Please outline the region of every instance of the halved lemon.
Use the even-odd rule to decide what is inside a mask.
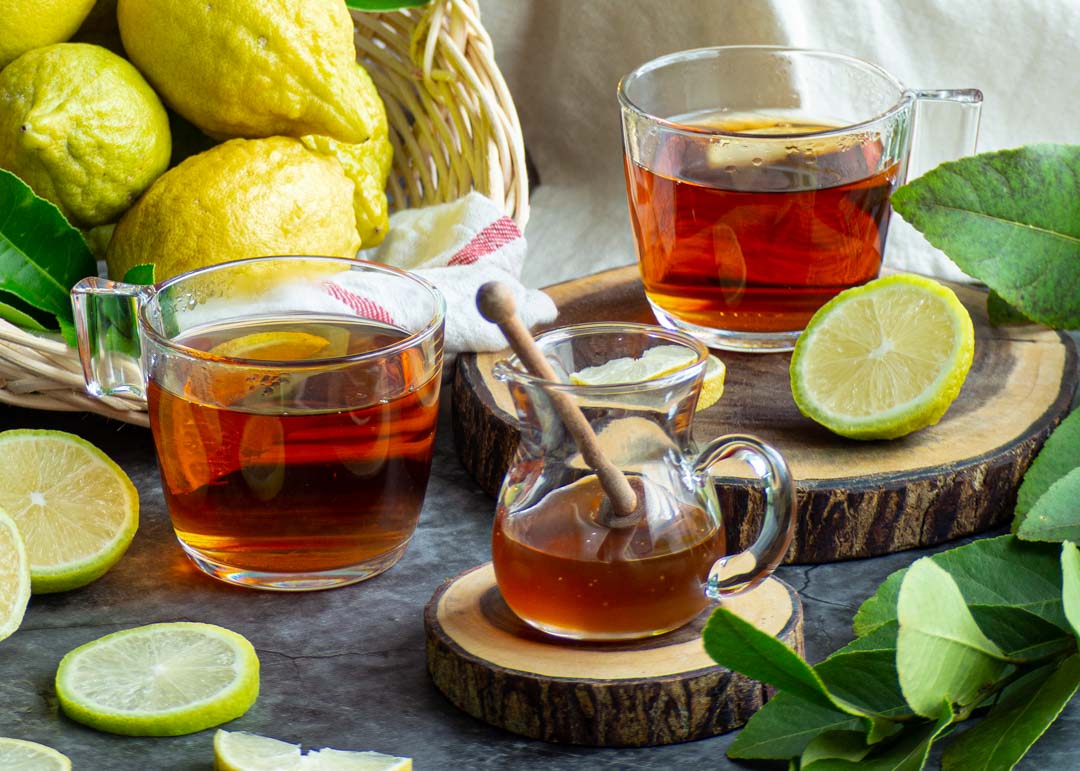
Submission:
[[[14,521],[0,508],[0,642],[17,630],[23,619],[31,593],[31,580],[29,560],[22,538]]]
[[[973,361],[974,332],[970,314],[951,290],[932,279],[909,274],[895,274],[840,293],[816,313],[797,342],[789,368],[793,398],[802,413],[840,435],[857,439],[892,439],[937,423],[958,395]]]
[[[98,578],[120,559],[132,541],[138,525],[139,503],[137,491],[126,473],[100,450],[80,437],[61,431],[19,429],[0,432],[0,505],[14,520],[23,539],[29,559],[32,592],[36,594],[63,591],[82,586]]]

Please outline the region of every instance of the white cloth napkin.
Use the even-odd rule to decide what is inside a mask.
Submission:
[[[474,351],[495,351],[506,347],[506,341],[497,327],[481,317],[475,303],[476,291],[486,282],[497,280],[506,283],[514,292],[519,314],[528,327],[556,319],[557,311],[551,297],[540,291],[526,289],[519,279],[526,255],[526,242],[520,229],[494,202],[479,193],[472,192],[456,201],[424,208],[403,210],[391,216],[388,234],[381,244],[360,254],[365,259],[412,271],[428,280],[440,290],[447,302],[445,345],[447,354]],[[372,275],[350,270],[336,277],[324,287],[328,295],[349,309],[375,319],[408,327],[413,326],[408,315],[416,310],[395,301]]]

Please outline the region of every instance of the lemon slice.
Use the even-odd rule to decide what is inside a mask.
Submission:
[[[301,767],[301,746],[287,742],[246,732],[230,732],[218,728],[214,737],[215,771],[293,771]]]
[[[969,314],[951,290],[928,278],[898,273],[840,293],[815,314],[796,344],[789,371],[793,396],[802,413],[838,434],[857,439],[894,439],[938,422],[959,393],[973,359],[974,333]]]
[[[10,738],[0,738],[0,771],[71,771],[72,764],[69,758],[61,753],[49,747],[34,742]]]
[[[322,352],[330,344],[326,338],[309,333],[296,331],[274,331],[254,333],[238,337],[218,344],[210,350],[211,354],[231,358],[273,361],[294,361],[308,359]]]
[[[244,732],[231,732],[219,729],[214,736],[215,771],[412,771],[412,762],[411,758],[398,757],[375,752],[355,752],[325,748],[302,755],[300,746],[272,738]]]
[[[20,429],[0,432],[0,505],[14,520],[24,541],[29,560],[33,594],[68,590],[87,584],[104,574],[126,551],[137,529],[139,508],[138,493],[125,472],[95,446],[77,436],[58,431]]]
[[[243,636],[218,626],[191,622],[150,624],[110,634],[70,651],[61,661],[56,676],[56,689],[62,710],[74,720],[101,731],[134,736],[172,736],[192,733],[224,723],[245,713],[257,698],[259,687],[259,661],[252,645]]]
[[[14,521],[0,508],[0,641],[5,639],[17,630],[24,616],[31,592],[31,581],[29,561],[23,541]],[[0,770],[4,766],[0,762]]]
[[[680,370],[693,362],[696,357],[692,351],[682,346],[669,345],[650,348],[639,358],[623,357],[606,362],[601,365],[585,368],[569,375],[571,384],[596,386],[640,382],[656,379]],[[718,402],[723,392],[727,368],[718,357],[710,355],[707,360],[703,384],[696,411],[703,410]]]

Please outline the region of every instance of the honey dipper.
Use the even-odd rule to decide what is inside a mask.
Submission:
[[[629,518],[636,513],[637,496],[623,472],[608,459],[586,417],[570,395],[557,391],[551,391],[549,397],[553,406],[574,440],[583,460],[595,473],[615,513],[615,519]],[[481,286],[477,294],[477,307],[483,317],[500,328],[514,352],[530,374],[549,381],[560,382],[559,378],[540,350],[531,334],[516,312],[516,303],[511,289],[501,282],[493,281]]]

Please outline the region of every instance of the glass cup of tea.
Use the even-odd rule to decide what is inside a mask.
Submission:
[[[592,323],[554,329],[537,336],[537,344],[561,379],[553,382],[526,373],[515,357],[495,363],[494,376],[508,385],[519,421],[520,439],[499,494],[492,536],[493,563],[498,589],[510,609],[528,625],[556,637],[580,640],[620,640],[658,635],[680,627],[698,617],[711,601],[752,588],[772,572],[787,551],[795,525],[794,491],[787,465],[777,450],[749,435],[721,436],[698,449],[692,439],[692,425],[708,355],[703,343],[681,332],[644,324]],[[764,486],[765,512],[759,537],[746,551],[728,554],[723,519],[740,513],[721,510],[709,473],[714,464],[731,457],[745,460]],[[625,474],[639,501],[631,515],[614,513],[593,470],[585,463],[553,400],[569,398],[583,411],[608,459]],[[623,357],[636,358],[662,345],[676,364],[669,373],[655,379],[599,385],[574,385],[571,374]]]
[[[445,304],[437,289],[416,275],[385,266],[343,258],[291,256],[242,260],[193,271],[153,286],[138,286],[89,277],[72,289],[80,354],[89,392],[98,396],[128,392],[145,396],[168,511],[180,545],[199,569],[226,582],[262,589],[313,590],[354,583],[384,572],[401,558],[416,527],[429,476],[440,392]]]
[[[917,140],[914,163],[920,170],[974,151],[982,96],[978,90],[911,90],[874,64],[834,53],[765,46],[727,46],[678,52],[650,61],[624,77],[618,85],[630,217],[645,291],[660,324],[692,333],[710,347],[742,351],[789,351],[814,312],[840,291],[873,280],[879,273],[890,214],[890,194],[907,177],[917,110],[919,134],[937,128],[932,141]]]

